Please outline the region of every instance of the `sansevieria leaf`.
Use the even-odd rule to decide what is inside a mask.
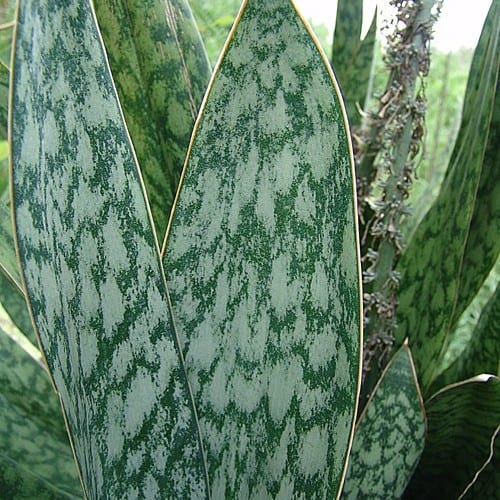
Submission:
[[[15,245],[12,226],[12,217],[9,209],[4,204],[0,203],[0,272],[8,279],[12,282],[13,286],[22,292],[22,286],[19,266],[15,250]]]
[[[94,0],[96,13],[108,56],[111,69],[125,117],[144,178],[155,223],[160,239],[163,239],[195,119],[210,77],[210,68],[204,47],[188,4],[186,0]]]
[[[457,499],[465,489],[475,478],[477,473],[492,459],[491,450],[493,438],[497,434],[500,423],[500,378],[493,376],[470,379],[444,388],[426,402],[426,409],[428,421],[428,432],[425,448],[421,459],[404,497],[410,499]],[[475,498],[491,498],[479,496]]]
[[[64,407],[86,498],[197,498],[206,496],[206,476],[193,408],[170,315],[158,247],[146,203],[144,190],[120,109],[90,2],[79,0],[24,1],[19,5],[13,73],[12,124],[13,201],[17,240],[28,299],[49,368]]]
[[[350,124],[354,126],[361,124],[361,115],[360,111],[364,106],[368,88],[373,61],[376,36],[376,27],[377,15],[375,11],[370,27],[363,40],[361,40],[363,12],[363,0],[339,0],[337,7],[337,12],[331,60],[341,87]]]
[[[334,498],[338,494],[349,448],[357,402],[360,360],[360,291],[352,158],[345,115],[336,83],[327,61],[289,0],[244,1],[212,81],[198,120],[170,226],[163,260],[175,319],[198,412],[213,498]]]
[[[477,251],[468,247],[471,239],[481,245],[480,238],[472,235],[480,228],[472,224],[481,192],[479,188],[483,183],[490,184],[489,178],[498,175],[496,156],[486,155],[489,136],[496,137],[495,129],[500,123],[492,119],[498,75],[500,56],[500,2],[493,2],[486,20],[480,40],[474,56],[466,93],[462,122],[448,170],[438,197],[420,224],[399,264],[402,275],[399,298],[397,339],[401,342],[408,336],[423,391],[427,390],[435,375],[435,368],[444,348],[448,334],[455,322],[463,286],[467,286],[468,280],[467,275],[474,272],[483,273],[483,281],[496,260],[495,251]],[[494,240],[493,246],[498,249],[498,213],[495,218],[480,222],[481,233],[485,235],[486,247]],[[486,265],[479,261],[479,269],[471,264],[477,260],[478,255],[492,260]],[[486,203],[491,207],[498,207],[498,197]],[[493,192],[486,184],[487,192]],[[469,255],[469,250],[476,256]]]
[[[9,88],[9,70],[4,64],[0,62],[0,141],[5,141],[7,138],[8,98]]]
[[[499,336],[500,314],[500,285],[497,285],[496,291],[485,306],[478,321],[477,325],[472,334],[471,339],[464,351],[457,358],[436,380],[432,387],[438,389],[450,384],[481,374],[491,374],[500,376],[500,345]]]
[[[35,498],[40,499],[81,498],[83,493],[81,487],[69,440],[65,430],[64,420],[58,397],[51,385],[49,377],[43,368],[26,353],[0,329],[0,497],[7,499]]]
[[[426,423],[422,397],[418,385],[410,351],[407,345],[403,345],[387,365],[380,379],[356,424],[355,433],[342,499],[375,499],[400,498],[406,487],[421,456],[424,446]]]

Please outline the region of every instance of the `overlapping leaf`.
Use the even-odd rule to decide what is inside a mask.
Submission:
[[[206,478],[192,404],[169,311],[159,254],[140,179],[89,0],[27,0],[20,3],[13,72],[12,121],[13,202],[18,245],[29,301],[51,374],[63,402],[87,498],[122,498],[129,496],[152,498],[189,498],[205,496]]]
[[[164,236],[170,211],[175,195],[195,119],[210,77],[210,68],[203,44],[186,0],[96,0],[94,3],[101,33],[103,37],[111,69],[146,186],[155,223],[160,239]]]
[[[356,426],[355,435],[342,497],[346,499],[354,498],[387,499],[389,494],[393,498],[399,498],[403,493],[412,475],[424,448],[425,430],[426,424],[423,403],[408,346],[404,345],[394,356],[385,369]]]
[[[339,0],[337,7],[337,13],[332,50],[332,60],[342,91],[350,123],[354,126],[361,124],[361,117],[360,108],[364,108],[372,68],[376,35],[376,23],[377,17],[375,13],[369,29],[363,40],[361,40],[363,11],[363,0]]]
[[[348,135],[339,94],[326,58],[322,56],[289,0],[248,0],[237,19],[198,121],[165,246],[164,264],[177,328],[185,355],[188,378],[194,392],[209,469],[210,487],[213,498],[312,497],[334,498],[339,491],[354,421],[357,394],[360,348],[360,295],[352,165]]]
[[[491,188],[491,177],[496,178],[498,169],[493,156],[484,152],[489,151],[488,140],[494,141],[499,123],[491,120],[497,84],[499,62],[500,4],[493,1],[474,57],[466,94],[462,123],[448,171],[438,198],[419,226],[399,265],[402,275],[399,299],[397,339],[401,341],[408,336],[422,387],[428,388],[434,376],[434,371],[455,318],[463,304],[460,297],[471,294],[474,287],[468,276],[476,272],[483,274],[482,281],[495,261],[498,248],[498,198],[490,198],[497,188]],[[473,229],[472,224],[480,214],[488,213],[487,220],[483,220]],[[478,256],[492,262],[482,262],[476,267]],[[479,235],[485,236],[483,244]]]
[[[479,377],[444,388],[426,402],[428,425],[428,434],[424,451],[415,473],[404,497],[410,499],[440,499],[457,498],[474,479],[476,475],[491,458],[492,440],[500,423],[500,381],[498,377],[492,376],[488,378]]]
[[[65,429],[64,420],[58,398],[44,369],[29,356],[0,330],[0,420],[2,424],[0,428],[0,495],[4,498],[82,498],[82,491],[70,444]]]
[[[0,141],[4,141],[7,140],[7,129],[8,107],[9,76],[9,71],[7,67],[0,62]]]
[[[481,314],[479,321],[466,348],[448,368],[438,377],[433,385],[434,390],[438,389],[450,384],[481,374],[492,374],[500,376],[500,345],[499,336],[500,314],[500,286],[497,285],[496,291],[484,308]]]
[[[22,287],[19,266],[16,254],[12,225],[12,217],[8,208],[4,205],[0,203],[0,271],[12,284],[18,291],[20,293],[22,293]]]

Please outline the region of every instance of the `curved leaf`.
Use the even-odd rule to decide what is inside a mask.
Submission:
[[[161,497],[201,497],[206,489],[205,472],[192,403],[169,310],[159,251],[146,204],[144,190],[120,110],[90,2],[78,0],[23,1],[19,7],[13,72],[12,123],[13,202],[18,246],[29,303],[54,383],[61,396],[87,498]]]
[[[210,77],[210,68],[204,47],[187,1],[183,0],[94,0],[96,13],[108,56],[111,69],[147,189],[153,217],[159,237],[163,239],[198,109]]]
[[[31,490],[31,498],[74,498],[83,496],[70,444],[65,429],[64,420],[59,401],[45,370],[4,333],[0,330],[0,488],[2,498],[30,498],[28,494]]]
[[[410,351],[405,344],[393,357],[386,367],[364,410],[357,423],[342,498],[348,499],[353,498],[387,499],[390,491],[391,498],[400,498],[408,483],[419,460],[424,447],[426,424],[424,409]]]
[[[361,124],[361,115],[359,109],[364,107],[369,85],[370,75],[372,68],[377,27],[377,15],[376,10],[370,26],[365,38],[361,40],[363,9],[363,0],[339,0],[337,7],[337,14],[333,41],[331,61],[335,68],[336,74],[341,87],[350,124],[356,126]]]
[[[479,319],[478,323],[464,352],[460,354],[456,360],[438,377],[433,385],[433,390],[438,389],[450,384],[481,374],[492,374],[500,376],[500,347],[499,336],[500,314],[500,285],[497,285],[496,291],[484,308]]]
[[[340,488],[354,422],[360,369],[360,291],[352,158],[345,117],[337,86],[325,57],[321,53],[289,0],[248,0],[240,12],[200,112],[166,242],[164,263],[175,319],[185,357],[188,377],[194,392],[207,457],[212,497],[336,497]]]
[[[477,472],[473,479],[462,493],[458,500],[467,499],[465,500],[484,499],[494,499],[500,490],[500,475],[498,472],[500,469],[500,424],[496,430],[494,435],[491,440],[490,453],[487,459],[481,468]]]
[[[493,1],[474,58],[466,94],[462,123],[449,167],[438,198],[422,221],[399,263],[399,269],[402,274],[397,315],[399,323],[396,333],[399,343],[408,336],[422,387],[427,390],[435,375],[438,360],[442,353],[448,333],[454,322],[462,286],[467,281],[466,276],[475,271],[473,267],[468,267],[470,249],[467,244],[477,244],[477,239],[474,235],[479,228],[472,228],[481,180],[490,176],[497,166],[485,152],[488,148],[488,137],[492,140],[497,136],[495,129],[500,123],[491,120],[497,85],[500,51],[499,43],[500,25],[500,4]],[[481,222],[480,231],[492,231],[493,235],[486,238],[485,249],[495,237],[498,245],[498,219]],[[498,206],[498,198],[487,202]],[[490,268],[496,260],[496,256],[491,263]],[[487,253],[479,251],[483,257]],[[485,266],[481,264],[482,273]]]
[[[478,377],[444,388],[427,401],[426,406],[428,422],[428,434],[424,451],[421,459],[404,497],[410,499],[430,499],[457,498],[474,478],[490,457],[492,439],[500,422],[500,381],[499,377]]]

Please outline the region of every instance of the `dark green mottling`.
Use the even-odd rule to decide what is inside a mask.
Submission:
[[[0,496],[6,499],[30,498],[26,495],[31,486],[41,489],[39,494],[35,489],[31,498],[44,498],[43,491],[47,491],[47,498],[68,498],[83,497],[77,470],[65,428],[64,419],[58,397],[51,385],[48,373],[1,330],[0,331]]]
[[[0,64],[0,141],[4,141],[7,140],[8,99],[9,89],[9,76],[10,76],[8,68],[1,63]]]
[[[13,71],[12,148],[13,204],[17,239],[28,298],[51,375],[62,400],[87,498],[205,498],[206,480],[192,404],[169,310],[161,264],[143,189],[89,1],[75,0],[26,1],[20,4]]]
[[[385,369],[380,380],[357,423],[342,499],[375,499],[400,498],[410,480],[424,448],[426,422],[422,399],[415,375],[410,350],[404,345],[394,356]]]
[[[426,499],[430,500],[455,499],[461,494],[490,456],[491,441],[500,423],[500,379],[493,376],[487,380],[472,379],[443,389],[426,402],[426,409],[428,421],[428,431],[425,448],[419,464],[403,498],[408,499]],[[484,499],[496,497],[480,496],[471,498]]]
[[[473,332],[470,340],[465,349],[457,358],[436,380],[431,387],[433,392],[447,385],[484,373],[500,376],[500,339],[499,335],[500,321],[500,285],[497,285],[496,291],[482,310],[481,315]]]
[[[208,464],[212,498],[335,498],[339,489],[354,419],[358,387],[360,344],[360,297],[352,164],[342,106],[327,65],[289,0],[249,1],[237,21],[222,61],[216,72],[197,126],[166,245],[164,263],[177,330],[184,350],[188,377],[195,396]]]
[[[471,227],[475,213],[489,213],[491,205],[498,207],[498,198],[486,199],[484,207],[476,209],[476,202],[480,202],[478,187],[487,180],[487,171],[498,170],[497,165],[484,157],[488,141],[488,132],[492,124],[491,120],[497,83],[500,53],[499,41],[500,27],[500,3],[493,2],[474,56],[465,98],[463,117],[457,140],[442,187],[437,199],[420,224],[401,260],[398,267],[402,274],[397,315],[399,325],[395,334],[399,342],[409,337],[421,386],[425,392],[435,376],[434,372],[443,350],[449,330],[454,322],[463,287],[467,288],[468,302],[472,299],[475,279],[470,280],[468,276],[475,272],[485,273],[480,282],[485,278],[490,267],[495,261],[498,248],[498,237],[491,235],[485,237],[483,250],[479,250],[479,234],[490,231],[498,233],[498,214],[495,220],[483,220],[476,228]],[[478,268],[473,267],[478,254],[481,259],[492,259],[491,263],[481,263]],[[499,212],[497,208],[490,214]]]
[[[370,75],[372,68],[377,26],[377,16],[375,11],[370,27],[363,40],[361,40],[363,9],[363,0],[339,0],[337,7],[337,12],[331,59],[341,88],[351,126],[357,126],[361,124],[361,111],[364,106],[369,84]]]
[[[202,41],[188,4],[186,0],[95,0],[94,5],[117,90],[145,182],[159,240],[163,239],[198,109],[209,81],[211,71]]]

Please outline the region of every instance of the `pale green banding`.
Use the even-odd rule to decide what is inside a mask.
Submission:
[[[185,0],[94,0],[96,13],[108,56],[111,69],[125,117],[144,178],[159,240],[163,239],[198,109],[209,81],[211,71],[203,44],[188,4]]]
[[[30,307],[52,377],[62,400],[87,498],[202,498],[206,496],[206,477],[194,411],[169,310],[161,264],[143,187],[107,63],[90,2],[78,0],[22,1],[18,15],[13,73],[12,118],[12,159],[13,201],[18,248]]]
[[[195,129],[165,248],[164,263],[176,325],[185,355],[188,377],[194,393],[209,468],[210,488],[213,498],[336,498],[341,484],[356,411],[360,361],[360,295],[353,170],[343,108],[332,72],[289,0],[249,1],[244,3],[214,75]]]
[[[435,371],[445,347],[448,333],[454,325],[456,316],[472,298],[477,283],[485,279],[491,267],[496,261],[500,244],[497,236],[499,227],[498,199],[490,196],[496,191],[490,188],[498,174],[497,155],[485,154],[492,148],[488,144],[489,136],[496,139],[500,122],[494,112],[500,57],[500,3],[492,2],[473,60],[466,93],[462,122],[449,166],[438,197],[420,224],[398,265],[401,281],[397,313],[398,325],[395,338],[401,343],[408,336],[423,392],[427,392],[436,375]],[[476,272],[483,278],[468,278]],[[483,214],[483,220],[478,220],[478,214]]]
[[[390,493],[391,498],[400,498],[410,479],[423,451],[426,427],[424,408],[409,348],[405,344],[394,356],[388,364],[362,414],[358,420],[342,497],[348,499],[368,498],[385,500]]]
[[[405,494],[407,500],[458,498],[491,456],[492,442],[500,423],[500,379],[494,376],[486,377],[482,376],[467,380],[444,388],[426,402],[426,410],[428,421],[428,431],[425,448],[418,466]],[[492,486],[499,485],[498,469],[486,470],[484,479],[488,481],[488,473],[492,480],[490,485],[482,485],[483,491],[492,491]],[[468,499],[494,499],[500,490],[496,489],[494,496],[467,496]]]
[[[36,483],[40,492],[31,498],[44,498],[45,493],[51,498],[81,498],[83,494],[65,428],[63,416],[57,395],[53,389],[46,371],[0,329],[0,441],[0,497],[5,498],[29,498],[23,495],[32,483]]]
[[[0,271],[12,284],[19,291],[17,292],[22,294],[22,285],[17,256],[16,257],[15,244],[13,234],[11,213],[7,207],[0,203]]]

